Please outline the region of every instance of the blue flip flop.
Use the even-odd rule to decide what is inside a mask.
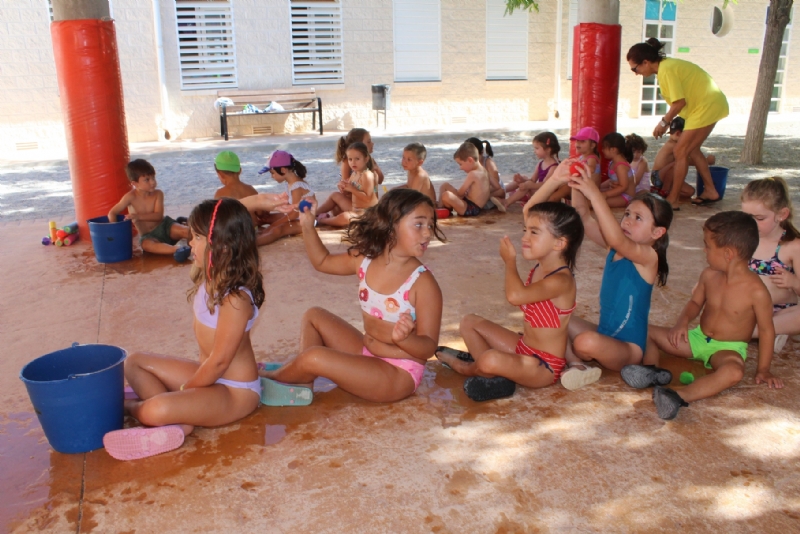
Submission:
[[[313,397],[313,390],[307,387],[286,384],[262,377],[260,378],[262,390],[261,397],[261,403],[267,406],[306,406],[312,403]]]

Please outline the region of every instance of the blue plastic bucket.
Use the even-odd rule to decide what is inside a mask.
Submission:
[[[20,372],[20,379],[25,383],[31,402],[50,445],[57,451],[63,453],[83,453],[103,447],[102,438],[108,432],[123,428],[124,370],[125,351],[119,347],[97,344],[80,345],[75,344],[71,347],[42,356],[26,364]]]
[[[110,223],[107,216],[94,218],[87,221],[96,258],[99,263],[113,263],[132,259],[132,224],[130,220],[125,220],[124,215],[118,215],[118,222]]]
[[[717,166],[710,166],[709,168],[713,183],[715,188],[719,194],[721,199],[724,197],[729,169],[725,167]],[[698,172],[696,187],[698,196],[702,195],[704,188],[704,184]]]

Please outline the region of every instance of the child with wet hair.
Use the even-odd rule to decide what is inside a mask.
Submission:
[[[311,308],[303,316],[301,327],[301,352],[277,370],[263,370],[259,373],[266,378],[267,395],[279,396],[272,391],[292,388],[309,391],[316,377],[325,377],[353,395],[374,402],[396,402],[413,394],[420,385],[427,359],[433,355],[438,344],[442,311],[442,293],[433,275],[420,261],[432,239],[444,239],[437,226],[433,202],[425,195],[412,189],[393,189],[359,217],[351,219],[344,241],[350,245],[346,252],[332,254],[321,240],[314,227],[315,206],[300,215],[308,258],[315,269],[323,273],[344,276],[357,276],[359,283],[358,300],[361,308],[364,334],[339,315],[318,307]]]
[[[705,251],[708,266],[703,271],[692,292],[692,296],[672,328],[651,326],[648,335],[648,360],[657,363],[660,350],[674,356],[700,361],[714,372],[698,378],[685,387],[677,390],[666,387],[671,379],[670,371],[647,365],[628,365],[621,370],[622,379],[633,388],[654,387],[653,398],[658,416],[663,419],[674,419],[681,408],[692,402],[711,397],[739,383],[744,378],[747,344],[756,325],[759,330],[758,359],[755,384],[765,383],[770,388],[783,388],[783,381],[771,373],[770,368],[773,355],[774,329],[770,294],[758,275],[748,268],[748,263],[759,243],[758,226],[751,215],[738,211],[728,211],[716,214],[706,221],[703,228]],[[700,314],[700,325],[690,330],[689,325]]]
[[[500,255],[505,265],[505,293],[509,303],[520,308],[524,315],[524,333],[520,335],[516,329],[511,330],[477,315],[469,314],[461,320],[460,331],[469,352],[458,351],[447,347],[438,347],[436,357],[455,371],[468,377],[464,383],[464,389],[468,397],[476,401],[484,401],[513,395],[517,384],[533,388],[541,388],[557,383],[566,364],[565,355],[568,339],[568,323],[576,305],[576,284],[572,272],[584,233],[583,223],[575,209],[562,203],[542,202],[529,207],[524,216],[525,229],[522,239],[522,254],[525,259],[537,262],[524,283],[517,269],[516,250],[507,235],[500,242]]]
[[[132,460],[160,454],[179,447],[196,426],[213,427],[230,424],[252,413],[260,404],[261,388],[250,333],[265,297],[257,247],[250,214],[240,202],[233,198],[203,201],[192,210],[189,220],[192,235],[191,244],[195,270],[194,285],[188,294],[193,303],[194,329],[199,351],[199,361],[143,352],[131,354],[125,361],[125,377],[133,391],[124,402],[125,412],[145,426],[127,428],[105,434],[103,441],[106,451],[118,460]],[[286,203],[275,194],[273,207]]]
[[[481,163],[478,151],[474,144],[468,141],[461,144],[454,154],[454,159],[461,170],[467,173],[466,179],[458,189],[446,182],[440,186],[439,202],[443,208],[454,210],[462,217],[473,217],[479,215],[488,202],[490,193],[490,185],[488,175]]]
[[[407,173],[407,183],[395,188],[404,188],[413,189],[421,192],[430,198],[435,204],[436,200],[436,193],[428,174],[422,167],[427,155],[427,151],[423,144],[415,142],[408,145],[404,148],[401,163],[402,167]]]
[[[759,240],[758,245],[749,262],[750,269],[761,277],[771,296],[773,309],[773,322],[776,335],[774,353],[781,352],[790,335],[800,334],[800,308],[797,304],[800,291],[800,279],[795,272],[794,265],[800,265],[800,233],[793,223],[793,208],[787,183],[780,176],[749,181],[741,195],[742,211],[752,216],[757,225]],[[757,327],[753,336],[759,338],[759,331]]]

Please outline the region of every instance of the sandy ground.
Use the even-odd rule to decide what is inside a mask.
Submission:
[[[270,153],[278,147],[289,151],[308,168],[307,181],[319,192],[334,191],[340,168],[333,162],[336,143],[341,133],[331,133],[322,138],[311,136],[300,142],[289,136],[275,139],[271,137],[249,138],[227,145],[223,142],[196,143],[186,147],[168,143],[133,145],[130,158],[144,157],[156,168],[159,187],[165,192],[165,205],[170,208],[192,206],[212,196],[220,185],[213,168],[214,156],[221,150],[232,149],[240,156],[243,166],[242,181],[252,184],[261,192],[284,191],[267,175],[257,175]],[[465,177],[453,160],[453,152],[467,137],[474,136],[491,141],[501,176],[508,180],[516,173],[532,174],[535,164],[531,143],[532,136],[549,128],[557,133],[562,146],[561,157],[569,153],[569,134],[565,124],[530,123],[527,129],[520,127],[507,131],[428,132],[415,134],[387,134],[379,130],[374,131],[375,149],[373,155],[386,175],[385,185],[389,187],[406,182],[406,175],[400,165],[403,147],[414,141],[423,142],[429,152],[424,166],[437,186],[446,180],[458,185]],[[17,162],[0,160],[0,222],[70,216],[73,212],[69,169],[66,160],[49,160],[49,154],[37,154],[39,161]],[[729,181],[735,185],[750,179],[779,174],[787,178],[799,177],[800,145],[798,138],[799,113],[797,118],[777,116],[768,126],[764,152],[764,166],[752,167],[737,163],[744,140],[744,123],[732,119],[721,122],[703,149],[717,156],[717,164],[730,168]],[[653,121],[648,118],[619,124],[622,133],[640,133],[650,145],[646,156],[651,163],[663,141],[652,139]],[[687,181],[693,185],[697,178],[691,170]]]
[[[114,461],[102,450],[69,456],[51,451],[17,374],[27,361],[73,343],[101,343],[196,358],[190,306],[185,299],[189,269],[165,258],[137,255],[130,262],[97,265],[88,242],[60,249],[38,245],[48,216],[38,213],[36,218],[0,222],[0,292],[7,302],[0,310],[0,456],[0,531],[145,532],[229,531],[244,532],[732,532],[795,532],[800,530],[800,375],[796,342],[791,340],[773,362],[773,372],[786,381],[786,389],[772,390],[754,384],[756,345],[750,345],[746,377],[739,386],[683,410],[673,422],[658,419],[647,391],[630,390],[615,373],[605,372],[599,383],[571,393],[557,385],[536,391],[520,388],[510,399],[478,404],[464,397],[463,379],[431,359],[418,393],[403,401],[387,405],[362,402],[320,379],[313,404],[303,408],[261,408],[240,422],[220,428],[196,430],[180,450],[131,463]],[[458,323],[466,313],[477,313],[516,330],[522,323],[521,312],[505,302],[498,240],[505,234],[519,242],[520,210],[515,206],[508,215],[494,213],[470,220],[448,219],[441,224],[449,241],[431,246],[424,260],[436,275],[445,299],[441,342],[459,347]],[[298,349],[299,318],[309,306],[321,305],[360,327],[355,278],[317,274],[308,263],[301,240],[297,236],[260,249],[267,299],[251,335],[259,361],[281,361]],[[731,180],[726,200],[712,207],[686,207],[678,213],[671,232],[669,285],[653,291],[651,323],[669,325],[684,305],[703,265],[701,223],[717,210],[738,208],[736,189],[748,178],[774,172],[770,168],[739,169],[726,159],[740,179]],[[596,321],[604,251],[586,243],[577,261],[578,315]],[[497,135],[498,162],[503,170],[516,150],[520,163],[530,162],[529,134]],[[428,169],[453,165],[448,153],[465,135],[424,142],[438,151]],[[795,173],[794,142],[776,138],[775,154],[785,158],[778,170],[786,176]],[[380,140],[376,154],[386,170],[406,140]],[[665,357],[663,363],[677,375],[681,370],[704,374],[702,365]],[[336,250],[341,232],[322,232],[323,240]],[[249,166],[261,164],[261,153],[255,147]],[[181,155],[185,162],[206,159]],[[319,160],[330,151],[319,146]],[[520,259],[521,272],[532,267]]]

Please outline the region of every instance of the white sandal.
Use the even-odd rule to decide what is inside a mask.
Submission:
[[[597,367],[593,367],[583,362],[572,362],[567,364],[569,368],[562,374],[560,379],[562,386],[568,390],[576,390],[585,386],[596,382],[600,380],[602,373],[601,369]],[[583,366],[585,369],[578,369],[577,366]]]

